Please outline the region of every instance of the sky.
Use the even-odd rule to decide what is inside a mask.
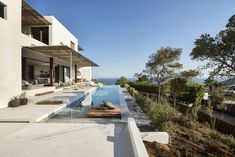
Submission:
[[[180,62],[184,64],[184,70],[197,68],[201,63],[191,60],[189,55],[194,45],[195,39],[199,38],[201,34],[208,33],[214,36],[221,30],[224,29],[228,20],[235,12],[235,0],[27,0],[27,2],[43,15],[53,15],[78,38],[79,45],[86,50],[81,53],[99,65],[99,67],[93,69],[93,78],[113,78],[122,76],[131,77],[137,72],[141,72],[144,68],[149,56],[159,48],[169,46],[175,48],[182,48],[183,51]],[[204,77],[208,76],[205,71]]]

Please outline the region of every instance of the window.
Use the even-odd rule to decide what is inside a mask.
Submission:
[[[32,36],[33,38],[42,42],[48,45],[49,41],[49,31],[48,27],[32,27],[31,30]]]
[[[6,5],[1,2],[0,3],[0,17],[4,19],[6,19]]]

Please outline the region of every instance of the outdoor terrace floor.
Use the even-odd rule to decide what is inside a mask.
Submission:
[[[67,156],[72,157],[92,157],[96,156],[109,157],[133,157],[133,151],[131,147],[130,138],[126,123],[99,124],[57,123],[0,123],[0,128],[5,128],[0,130],[0,156],[9,157],[15,156],[20,157],[28,157],[26,156],[35,157],[50,157],[54,156],[59,157],[63,157]]]

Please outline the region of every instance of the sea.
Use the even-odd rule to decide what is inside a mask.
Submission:
[[[104,83],[105,84],[110,85],[114,85],[119,78],[96,78],[97,80]],[[137,78],[128,78],[127,77],[128,81],[132,82],[137,80]]]
[[[96,78],[97,80],[104,83],[105,84],[110,85],[114,85],[115,83],[119,78]],[[201,84],[203,84],[203,83],[205,79],[206,78],[197,78],[193,79],[193,82]],[[128,78],[128,81],[132,82],[137,80],[137,78]]]

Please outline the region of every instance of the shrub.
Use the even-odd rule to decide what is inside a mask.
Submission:
[[[222,134],[216,131],[212,130],[212,131],[208,133],[210,134],[208,134],[210,139],[219,140],[223,142],[225,144],[229,146],[232,152],[235,152],[235,139],[232,135],[228,135]]]
[[[176,128],[173,122],[169,121],[163,124],[163,131],[165,131],[169,134],[171,138],[175,137]]]
[[[129,87],[128,90],[131,95],[134,96],[134,93],[135,89],[131,87]]]
[[[157,94],[158,93],[158,89],[157,85],[153,84],[148,84],[140,82],[129,82],[129,85],[134,88],[138,91],[144,92]],[[164,83],[166,84],[161,85],[161,94],[164,96],[168,97],[170,94],[170,87],[169,83]]]
[[[217,131],[210,131],[212,132],[208,132],[210,133],[208,134],[210,139],[220,139],[220,135],[221,136]]]
[[[215,104],[222,104],[225,98],[223,94],[222,94],[217,91],[213,91],[215,92],[211,92],[211,98],[213,106]]]
[[[148,114],[148,113],[151,109],[152,105],[152,101],[148,98],[144,96],[140,95],[136,95],[135,97],[136,101],[137,104],[141,107],[144,112]]]
[[[199,142],[201,137],[200,133],[198,133],[198,132],[194,130],[194,131],[188,133],[188,137],[191,141],[195,142]]]
[[[157,93],[158,89],[157,91],[157,86],[153,84],[146,84],[135,82],[130,82],[129,85],[139,91],[151,93]]]
[[[152,121],[153,125],[157,128],[161,130],[163,130],[165,123],[172,121],[176,116],[174,108],[173,108],[169,105],[167,104],[163,105],[155,103],[154,102],[154,107],[151,107],[151,109],[148,115],[149,115],[149,116]]]
[[[188,83],[186,86],[186,90],[184,95],[183,93],[183,95],[180,99],[186,102],[196,104],[196,105],[201,104],[202,98],[203,100],[204,92],[204,86],[201,85],[196,83]]]
[[[147,115],[151,121],[153,125],[154,126],[159,130],[165,131],[169,133],[172,136],[174,136],[175,132],[175,128],[173,123],[172,122],[176,117],[175,111],[174,108],[169,105],[166,101],[162,101],[161,104],[156,102],[153,102],[151,99],[144,96],[138,93],[134,88],[130,87],[128,87],[128,90],[131,95],[135,97],[137,103]]]
[[[235,101],[235,94],[233,93],[228,93],[230,94],[226,94],[226,99],[228,100]]]
[[[181,116],[181,117],[177,119],[177,122],[182,126],[189,128],[190,128],[194,125],[191,123],[193,123],[190,118],[189,118],[185,116]]]
[[[124,87],[124,85],[128,83],[128,79],[126,77],[122,76],[116,81],[116,83],[114,84],[119,85],[122,87]]]
[[[231,150],[235,153],[235,138],[231,135],[224,135],[223,137],[222,135],[222,140],[225,144],[229,146]]]
[[[130,87],[129,84],[124,84],[124,88],[128,89]]]
[[[176,157],[181,157],[181,155],[180,151],[176,150]]]

